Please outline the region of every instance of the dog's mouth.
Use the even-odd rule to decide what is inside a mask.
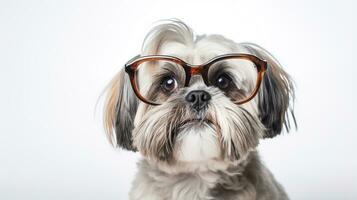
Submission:
[[[207,118],[191,118],[193,119],[188,119],[183,121],[179,124],[179,128],[180,127],[187,125],[191,125],[190,124],[194,125],[198,124],[196,125],[209,124],[214,124],[214,123],[211,119]]]

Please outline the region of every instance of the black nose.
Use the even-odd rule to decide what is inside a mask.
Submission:
[[[201,90],[195,90],[188,93],[185,98],[186,100],[192,107],[194,109],[197,111],[199,111],[206,107],[208,103],[211,98],[210,94],[208,92]]]

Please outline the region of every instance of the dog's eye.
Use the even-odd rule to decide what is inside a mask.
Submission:
[[[163,78],[161,84],[161,88],[166,92],[171,92],[177,88],[177,82],[173,77],[169,76]]]
[[[223,90],[227,89],[230,85],[232,81],[232,79],[226,74],[222,74],[219,76],[218,77],[215,82],[215,86],[216,86],[221,89]]]

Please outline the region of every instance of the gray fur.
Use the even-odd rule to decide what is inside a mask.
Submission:
[[[134,141],[139,141],[134,144],[143,151],[143,154],[155,160],[161,160],[170,161],[172,156],[172,152],[174,147],[174,141],[177,134],[182,127],[180,127],[180,123],[189,115],[189,110],[181,97],[183,95],[176,95],[175,97],[171,97],[171,99],[168,103],[158,106],[148,106],[147,111],[140,123],[137,125],[133,131],[134,133]],[[183,93],[184,91],[180,92]]]
[[[115,115],[116,115],[115,125],[116,141],[118,146],[131,151],[136,151],[135,147],[133,147],[132,142],[132,131],[134,128],[134,120],[137,108],[138,102],[137,97],[136,97],[130,84],[129,76],[121,69],[119,83],[120,87],[118,91],[119,93],[118,101],[117,102]]]
[[[288,74],[283,70],[279,62],[267,51],[261,47],[255,44],[249,43],[241,43],[241,45],[247,48],[249,52],[261,58],[261,59],[265,59],[268,63],[268,68],[263,80],[261,87],[259,91],[259,101],[260,117],[262,122],[267,129],[266,134],[263,136],[270,138],[275,136],[281,133],[284,124],[288,132],[290,128],[289,110],[296,128],[296,123],[293,110],[290,106],[291,101],[293,101],[295,95],[294,88],[292,80]]]
[[[215,187],[210,191],[212,196],[214,196],[214,199],[226,200],[241,199],[247,199],[272,200],[270,199],[279,200],[288,199],[288,198],[284,190],[271,173],[261,162],[257,153],[258,152],[251,152],[247,159],[239,165],[230,167],[227,171],[221,171],[219,180]]]
[[[255,199],[260,200],[284,200],[288,198],[284,190],[281,186],[275,179],[271,173],[261,162],[257,153],[252,151],[247,158],[236,165],[232,165],[225,171],[209,171],[194,173],[182,173],[172,174],[159,170],[156,164],[145,159],[140,161],[138,164],[139,171],[133,183],[133,187],[130,193],[130,199],[134,200],[145,199],[170,200],[220,200],[251,200]]]

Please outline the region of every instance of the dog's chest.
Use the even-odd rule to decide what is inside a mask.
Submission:
[[[162,185],[167,187],[163,190],[167,191],[169,198],[167,199],[178,199],[176,200],[183,199],[211,199],[210,190],[215,187],[218,178],[216,174],[208,173],[204,174],[200,173],[201,174],[186,174],[176,175],[171,177],[166,180],[163,180]]]
[[[218,174],[210,172],[202,173],[191,173],[169,174],[150,168],[142,167],[143,165],[139,168],[139,171],[133,183],[132,189],[130,193],[131,199],[146,199],[169,200],[199,200],[212,199],[210,192],[216,185],[219,178]]]

